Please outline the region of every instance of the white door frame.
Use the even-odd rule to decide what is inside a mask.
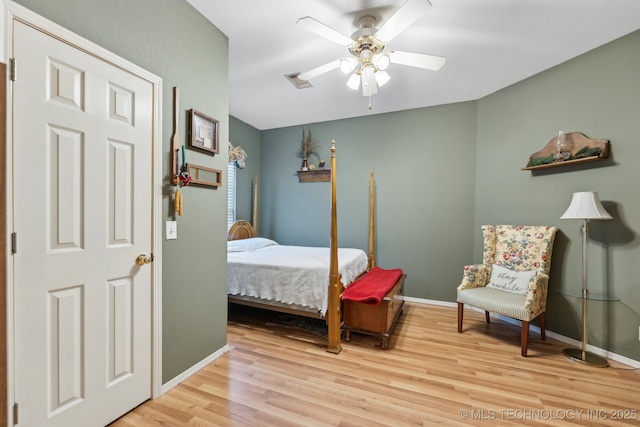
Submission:
[[[0,59],[8,64],[12,51],[13,21],[21,21],[87,53],[129,72],[151,83],[154,98],[152,155],[153,159],[152,230],[152,251],[154,255],[154,261],[151,265],[152,271],[152,303],[151,396],[153,400],[162,394],[162,312],[161,290],[162,268],[162,186],[163,182],[162,159],[162,79],[126,60],[15,3],[2,1],[0,8]],[[6,279],[7,293],[7,357],[8,367],[7,390],[8,426],[14,425],[12,408],[14,403],[15,385],[14,368],[14,310],[13,301],[14,295],[13,286],[14,274],[11,250],[11,239],[7,239],[7,275]],[[7,80],[7,148],[7,154],[5,183],[7,190],[7,222],[5,226],[6,235],[10,236],[13,231],[13,182],[14,172],[12,168],[13,146],[12,109],[13,85]],[[17,64],[18,74],[19,79],[19,64]]]

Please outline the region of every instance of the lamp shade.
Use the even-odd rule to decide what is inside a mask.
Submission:
[[[596,192],[575,192],[569,206],[560,219],[580,219],[603,220],[608,220],[612,219],[611,215],[605,210],[600,201]]]

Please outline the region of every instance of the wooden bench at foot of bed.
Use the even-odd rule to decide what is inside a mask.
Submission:
[[[402,311],[404,300],[404,282],[406,275],[402,274],[395,284],[385,295],[379,304],[376,305],[348,300],[343,300],[343,328],[345,332],[345,339],[347,342],[351,340],[351,332],[362,333],[381,337],[382,341],[380,345],[382,349],[387,349],[389,337],[394,328],[398,318]]]

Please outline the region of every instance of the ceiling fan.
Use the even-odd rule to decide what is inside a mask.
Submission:
[[[379,29],[375,28],[376,18],[369,15],[361,17],[359,21],[360,28],[349,37],[308,16],[298,19],[297,24],[304,28],[325,38],[348,48],[351,57],[341,58],[299,74],[297,78],[304,81],[308,81],[330,71],[339,68],[346,74],[352,73],[347,82],[347,86],[355,90],[361,86],[363,95],[370,97],[377,93],[378,87],[383,85],[390,80],[389,74],[385,71],[391,63],[416,67],[434,71],[439,69],[444,65],[446,58],[438,56],[392,50],[384,51],[385,47],[390,41],[424,14],[431,6],[430,0],[407,0]]]

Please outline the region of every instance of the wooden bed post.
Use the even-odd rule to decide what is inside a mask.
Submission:
[[[375,232],[374,209],[375,205],[374,200],[375,197],[374,172],[373,168],[371,168],[370,175],[370,192],[369,233],[369,263],[368,268],[369,270],[373,269],[376,265],[375,246]]]
[[[336,191],[336,172],[335,141],[332,141],[331,154],[331,226],[329,282],[327,319],[328,327],[328,344],[327,351],[333,353],[338,353],[342,350],[340,340],[341,328],[340,295],[343,288],[338,267],[338,247],[337,224]]]
[[[253,206],[253,216],[252,220],[253,224],[252,224],[254,232],[257,237],[258,233],[258,176],[256,175],[254,182]]]

